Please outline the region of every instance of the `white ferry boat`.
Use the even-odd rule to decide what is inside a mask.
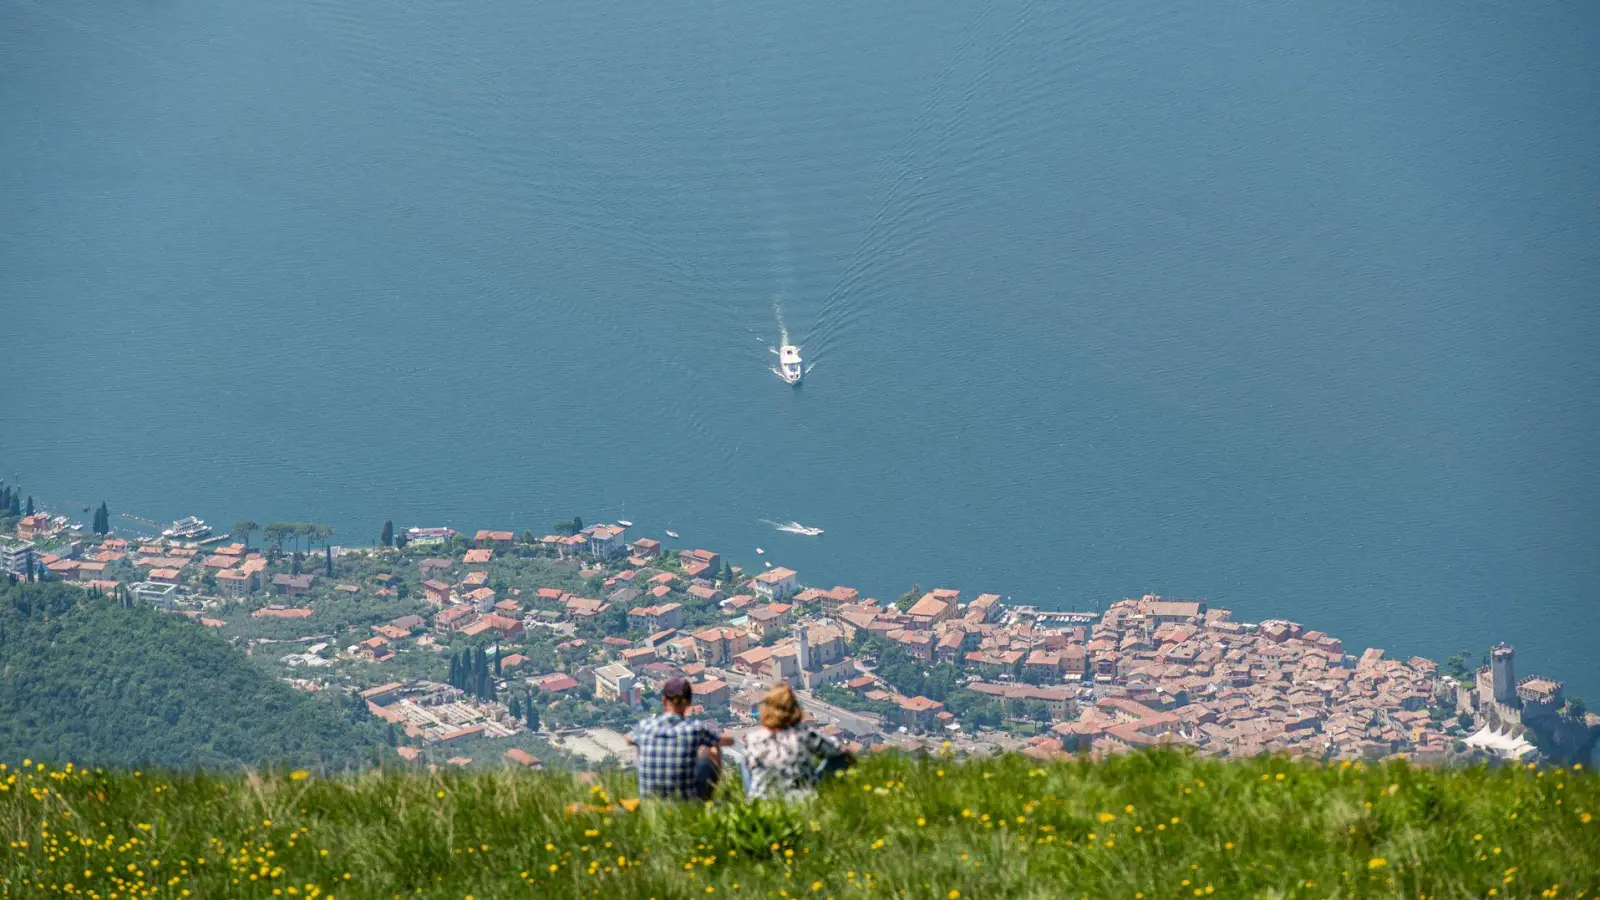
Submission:
[[[805,375],[799,346],[785,344],[779,350],[780,359],[777,374],[787,383],[793,385],[799,384]]]
[[[178,539],[193,539],[209,536],[212,529],[202,520],[193,516],[174,521],[171,526],[162,532],[163,537]]]

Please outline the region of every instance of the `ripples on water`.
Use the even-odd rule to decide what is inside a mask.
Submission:
[[[755,565],[754,542],[808,577],[893,595],[914,579],[1075,607],[1144,588],[1209,596],[1250,616],[1293,614],[1348,639],[1438,654],[1503,638],[1571,678],[1592,658],[1597,489],[1578,422],[1594,421],[1597,260],[1594,90],[1600,12],[1553,4],[1500,7],[1008,0],[881,8],[851,3],[479,4],[336,2],[55,5],[7,0],[0,10],[0,323],[76,363],[9,396],[0,465],[22,470],[41,495],[99,496],[154,518],[322,518],[358,541],[384,519],[540,528],[556,519],[625,517]],[[768,371],[785,327],[817,370],[800,389],[785,388]],[[818,537],[772,534],[762,517],[825,527]],[[1534,596],[1538,609],[1508,621],[1500,601]]]

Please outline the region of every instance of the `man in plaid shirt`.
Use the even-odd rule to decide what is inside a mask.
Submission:
[[[663,712],[639,723],[628,737],[628,742],[638,748],[638,772],[640,797],[710,800],[720,773],[720,748],[733,744],[733,738],[722,735],[713,725],[701,720],[685,716],[692,703],[692,687],[686,679],[676,676],[663,685]]]

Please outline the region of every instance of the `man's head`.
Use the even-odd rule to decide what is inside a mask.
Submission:
[[[680,677],[673,677],[662,686],[663,709],[681,715],[688,710],[692,703],[692,686],[687,679]]]

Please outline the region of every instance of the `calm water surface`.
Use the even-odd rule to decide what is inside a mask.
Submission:
[[[755,566],[757,544],[816,584],[850,583],[884,597],[920,581],[1072,608],[1148,590],[1208,598],[1248,617],[1291,616],[1360,644],[1434,656],[1509,639],[1523,668],[1564,676],[1578,693],[1600,694],[1600,495],[1594,447],[1600,410],[1600,4],[1576,3],[1069,0],[899,4],[702,0],[674,3],[0,0],[0,332],[6,337],[0,467],[39,496],[150,516],[327,520],[351,543],[372,541],[382,520],[542,530],[560,518],[627,518]],[[816,367],[801,390],[777,383],[768,350],[785,326]],[[815,540],[776,532],[766,521],[796,520],[827,529]]]

